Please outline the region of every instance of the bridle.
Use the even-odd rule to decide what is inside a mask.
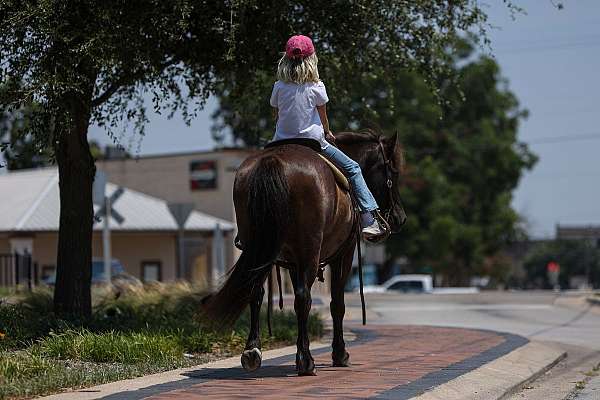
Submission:
[[[398,174],[398,169],[394,167],[389,158],[387,157],[384,146],[383,141],[381,137],[377,137],[378,147],[384,162],[385,168],[385,174],[387,190],[389,202],[389,208],[382,210],[383,215],[382,217],[387,225],[388,230],[391,232],[390,223],[390,215],[392,214],[394,207],[393,182],[393,174]]]

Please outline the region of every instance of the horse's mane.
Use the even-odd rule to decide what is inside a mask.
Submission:
[[[348,145],[363,143],[376,143],[386,136],[379,133],[372,129],[365,129],[357,132],[339,132],[335,133],[335,139],[337,143]],[[397,168],[401,171],[403,171],[405,166],[405,158],[403,146],[400,146],[397,150]]]
[[[370,142],[377,142],[382,135],[378,133],[371,129],[367,129],[357,132],[339,132],[335,133],[335,138],[336,142],[343,144],[352,144]]]

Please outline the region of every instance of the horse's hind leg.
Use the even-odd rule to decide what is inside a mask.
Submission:
[[[262,359],[260,335],[260,328],[259,324],[260,314],[260,310],[264,295],[264,289],[262,286],[255,289],[250,303],[251,315],[251,323],[250,330],[244,352],[241,357],[241,363],[246,371],[253,371],[257,369],[261,366]]]
[[[294,288],[295,296],[294,306],[297,317],[298,327],[298,332],[296,362],[297,371],[299,376],[316,375],[316,371],[314,361],[309,349],[308,318],[312,301],[310,291],[316,277],[317,265],[315,262],[315,266],[311,266],[304,264],[300,264],[290,271]]]
[[[332,300],[330,304],[330,310],[333,322],[333,327],[332,356],[333,366],[342,367],[350,366],[349,355],[345,348],[345,343],[343,337],[343,320],[345,312],[344,291],[344,287],[351,270],[354,252],[353,249],[344,254],[335,262],[331,263],[331,292]]]

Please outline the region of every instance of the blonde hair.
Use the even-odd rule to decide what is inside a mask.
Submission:
[[[316,83],[320,82],[317,64],[318,64],[318,59],[315,52],[311,55],[304,58],[290,59],[284,54],[278,63],[277,72],[277,79],[284,82],[300,84],[312,82]]]

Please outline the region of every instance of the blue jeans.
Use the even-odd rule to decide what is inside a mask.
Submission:
[[[367,212],[375,210],[379,208],[363,177],[359,164],[353,160],[335,146],[330,145],[322,150],[323,155],[342,170],[348,178],[357,198],[361,212]]]

